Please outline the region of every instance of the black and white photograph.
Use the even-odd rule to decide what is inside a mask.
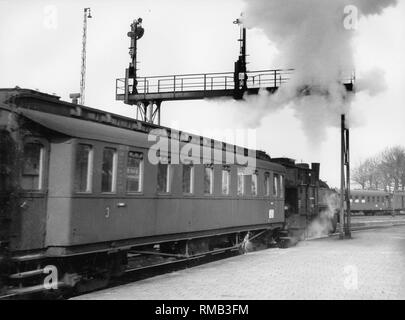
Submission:
[[[0,0],[0,300],[130,300],[147,313],[142,319],[255,318],[265,302],[319,300],[405,300],[405,0]]]

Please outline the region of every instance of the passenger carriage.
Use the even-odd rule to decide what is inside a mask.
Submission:
[[[2,263],[6,260],[11,272],[12,283],[31,291],[46,264],[58,267],[60,284],[73,284],[84,279],[102,278],[121,273],[127,264],[129,255],[166,255],[190,257],[224,249],[235,249],[249,235],[267,234],[267,241],[274,241],[284,224],[284,185],[285,167],[272,162],[268,154],[221,142],[62,101],[57,97],[26,89],[0,89],[0,161],[0,217],[2,221],[0,232]],[[158,140],[168,138],[168,148],[158,148]],[[151,161],[154,153],[159,159],[158,164]],[[237,163],[236,158],[246,159],[242,164]],[[191,149],[199,151],[190,154]]]
[[[397,191],[392,194],[391,207],[394,212],[399,213],[405,213],[405,192],[403,191]]]
[[[359,214],[370,215],[390,213],[391,209],[391,194],[388,192],[376,190],[351,190],[350,202],[351,204],[351,212],[354,214]]]

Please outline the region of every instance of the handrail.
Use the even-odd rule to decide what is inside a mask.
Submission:
[[[198,73],[182,74],[176,75],[176,77],[185,76],[193,76],[210,75],[231,74],[233,77],[234,72],[215,72],[213,73]],[[296,70],[294,69],[268,69],[264,70],[254,70],[246,72],[249,74],[252,73],[261,73],[272,72],[276,71],[277,72],[281,72],[281,71],[285,73],[290,72]],[[142,78],[157,78],[168,77],[172,77],[175,75],[153,75],[155,76],[139,77]]]
[[[235,86],[233,72],[224,72],[220,73],[186,74],[177,75],[155,76],[141,77],[137,78],[137,94],[172,93],[173,94],[190,91],[198,91],[233,90]],[[263,87],[271,87],[276,88],[290,79],[290,75],[293,73],[294,69],[275,69],[271,70],[247,71],[247,85],[248,89],[255,89]],[[120,94],[124,94],[131,91],[134,85],[129,83],[125,89],[125,79],[116,79],[116,95]],[[348,83],[353,83],[354,79],[353,75],[349,75],[343,79]]]

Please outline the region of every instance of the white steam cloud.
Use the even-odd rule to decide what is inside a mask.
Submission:
[[[316,218],[309,224],[304,233],[307,238],[316,238],[328,235],[329,233],[333,231],[334,227],[333,228],[334,223],[333,221],[338,208],[338,197],[336,193],[332,193],[324,196],[326,198],[321,200],[327,204],[327,208],[324,211],[320,212],[319,216]]]
[[[266,35],[278,48],[279,55],[274,63],[276,67],[294,68],[295,70],[289,81],[285,84],[273,95],[263,92],[257,96],[251,96],[245,97],[245,104],[240,104],[241,108],[249,107],[250,116],[246,121],[246,125],[253,127],[260,125],[261,118],[269,112],[288,106],[294,109],[295,114],[300,120],[308,138],[316,143],[322,141],[327,127],[339,125],[340,114],[347,113],[350,119],[350,105],[351,99],[340,82],[349,76],[354,69],[353,52],[353,41],[354,31],[349,26],[359,17],[377,14],[381,14],[385,8],[396,5],[397,0],[336,0],[332,1],[318,0],[246,0],[243,18],[246,28],[261,28]],[[375,83],[376,79],[383,79],[383,72],[374,70],[365,75],[364,79],[359,81],[360,89],[372,95],[377,93],[384,89],[384,82]],[[302,94],[304,88],[311,88],[311,95]],[[357,11],[346,11],[348,5]]]
[[[385,80],[385,74],[384,70],[377,68],[373,68],[362,75],[356,82],[356,92],[360,92],[364,91],[371,96],[375,96],[387,89],[387,86]]]

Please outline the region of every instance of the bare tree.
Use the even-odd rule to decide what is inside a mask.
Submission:
[[[374,185],[376,181],[376,171],[374,158],[369,158],[365,160],[362,165],[363,169],[364,178],[366,182],[365,187],[366,189],[370,189],[374,188],[373,184]]]
[[[382,154],[382,158],[381,165],[386,177],[389,178],[389,188],[393,191],[399,190],[399,185],[402,184],[402,178],[405,174],[404,172],[405,164],[405,148],[398,146],[386,149]]]
[[[376,156],[375,157],[371,157],[359,163],[352,171],[352,180],[360,185],[364,189],[383,189],[386,191],[390,191],[405,190],[405,148],[401,146],[397,146],[388,148]]]
[[[360,162],[357,166],[356,165],[352,171],[351,178],[352,180],[360,185],[363,190],[366,188],[366,184],[368,180],[367,172],[366,167],[366,161],[362,162]]]

